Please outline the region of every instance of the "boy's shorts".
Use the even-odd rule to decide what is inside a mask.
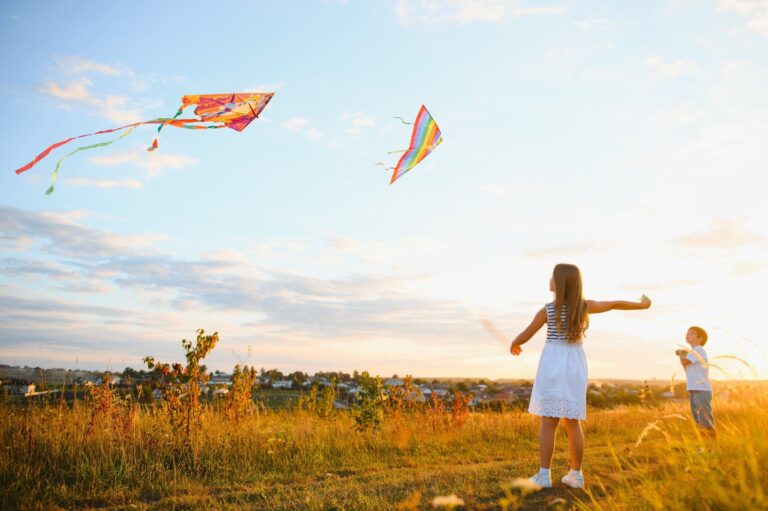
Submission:
[[[712,392],[703,390],[688,390],[691,410],[694,421],[703,428],[714,429],[714,420],[711,403],[712,399]]]

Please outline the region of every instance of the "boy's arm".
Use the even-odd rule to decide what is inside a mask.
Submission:
[[[519,355],[522,350],[521,350],[520,346],[530,340],[540,329],[547,322],[546,310],[544,307],[538,311],[531,322],[528,327],[524,330],[515,338],[510,347],[510,352],[514,355]]]
[[[684,357],[680,356],[682,357],[679,357],[681,365],[684,367],[688,367],[687,366],[692,364],[694,362],[691,362],[688,358]]]
[[[643,295],[639,302],[623,301],[602,301],[586,300],[588,314],[602,313],[612,310],[635,310],[648,309],[652,303],[647,296]]]

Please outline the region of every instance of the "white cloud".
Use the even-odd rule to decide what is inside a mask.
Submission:
[[[523,252],[525,256],[537,258],[567,257],[588,252],[605,252],[614,248],[617,243],[596,241],[594,242],[579,242],[555,246],[534,248],[528,249]]]
[[[242,90],[244,91],[262,93],[271,92],[275,92],[283,87],[283,82],[274,82],[272,83],[259,84],[257,85],[243,88]]]
[[[725,11],[732,11],[747,18],[745,26],[747,30],[756,32],[764,36],[768,36],[768,3],[764,0],[721,0],[719,4],[719,9]]]
[[[312,139],[316,139],[324,137],[324,133],[318,129],[314,127],[312,127],[307,130],[307,136]]]
[[[162,170],[170,169],[179,170],[196,164],[200,161],[195,158],[183,155],[177,155],[165,153],[142,153],[137,162],[138,166],[145,170],[147,174],[147,178],[155,177],[162,174]]]
[[[695,123],[703,120],[707,118],[710,112],[693,103],[687,102],[676,107],[666,110],[656,111],[653,115],[657,122],[667,125],[677,125]]]
[[[200,163],[197,159],[189,156],[172,154],[167,153],[149,152],[137,149],[133,151],[118,153],[102,156],[94,156],[89,159],[90,164],[101,166],[114,166],[130,163],[144,170],[146,178],[149,179],[162,175],[163,171],[167,169],[179,170]]]
[[[134,72],[126,66],[120,65],[111,65],[84,58],[77,55],[71,55],[67,56],[55,55],[53,59],[59,71],[65,74],[80,75],[93,72],[105,75],[114,76],[134,76]]]
[[[310,123],[309,120],[303,117],[293,117],[283,122],[282,126],[287,129],[293,131],[298,131],[304,128],[309,126]]]
[[[135,161],[137,160],[138,156],[135,152],[124,152],[122,153],[115,153],[104,156],[94,156],[89,159],[90,163],[100,166],[112,166],[119,165]]]
[[[500,21],[507,18],[526,15],[549,14],[561,14],[568,10],[563,6],[532,6],[524,7],[519,0],[398,0],[395,6],[395,13],[403,24],[422,23],[426,24],[445,23],[454,23],[465,25],[477,21]]]
[[[654,72],[658,76],[665,78],[671,78],[696,72],[699,68],[698,64],[692,61],[676,60],[669,60],[659,56],[649,56],[645,62],[646,66]]]
[[[68,185],[103,188],[131,188],[136,189],[142,187],[142,182],[138,180],[134,179],[109,180],[107,179],[95,179],[76,177],[71,178],[67,178],[63,181]]]
[[[343,132],[355,139],[359,139],[363,132],[364,128],[368,128],[375,125],[375,118],[368,116],[363,112],[345,112],[341,114],[341,119],[346,121],[350,124]]]
[[[61,106],[66,109],[75,106],[86,106],[93,114],[110,120],[116,123],[125,124],[142,121],[142,111],[136,107],[130,107],[131,102],[129,97],[116,95],[101,97],[94,96],[91,91],[92,82],[86,78],[81,77],[75,79],[64,85],[53,81],[49,81],[38,87],[38,91],[62,101]]]
[[[352,122],[353,126],[365,127],[369,127],[374,125],[375,123],[374,119],[371,117],[360,116],[354,118]]]
[[[681,236],[673,240],[674,244],[684,249],[695,251],[712,250],[722,250],[741,249],[748,246],[764,246],[768,241],[764,236],[752,230],[746,221],[741,218],[722,218],[716,220],[706,229]]]
[[[614,27],[614,21],[610,19],[600,18],[595,19],[588,19],[576,21],[576,25],[582,30],[605,30],[610,29]]]
[[[57,100],[59,107],[65,109],[82,109],[93,115],[107,119],[115,123],[124,124],[139,122],[145,118],[143,108],[157,108],[162,104],[155,100],[142,100],[118,94],[101,95],[94,93],[94,83],[90,77],[94,75],[111,78],[119,78],[121,83],[126,83],[132,91],[145,91],[152,82],[166,83],[184,78],[177,75],[164,75],[156,73],[138,75],[129,67],[119,64],[110,64],[99,62],[76,55],[54,55],[52,59],[57,78],[47,80],[36,88],[41,93]]]
[[[125,66],[108,64],[86,59],[76,55],[64,56],[56,55],[52,57],[56,71],[64,80],[47,80],[36,89],[41,93],[59,100],[59,106],[66,109],[77,107],[84,108],[94,115],[108,119],[113,122],[123,124],[137,122],[142,120],[142,111],[131,98],[121,95],[96,96],[92,91],[94,83],[85,75],[90,74],[97,74],[116,77],[134,77],[134,72]]]
[[[316,127],[311,126],[311,122],[307,119],[303,117],[293,117],[283,122],[281,126],[291,131],[302,132],[309,138],[315,140],[325,137],[325,133]]]

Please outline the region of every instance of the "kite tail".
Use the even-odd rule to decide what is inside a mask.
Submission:
[[[109,133],[122,130],[128,128],[135,127],[144,123],[133,123],[131,124],[112,129],[104,130],[69,138],[51,145],[37,156],[30,162],[15,171],[17,175],[22,173],[36,165],[40,161],[50,154],[51,151],[76,139],[87,137],[95,135]]]
[[[178,110],[174,116],[169,120],[160,124],[157,129],[157,134],[152,143],[146,150],[151,152],[154,151],[158,148],[158,140],[160,132],[165,125],[171,123],[180,116],[186,106],[182,104],[182,105]]]
[[[62,162],[70,156],[78,152],[95,148],[107,146],[126,137],[132,133],[137,126],[131,126],[128,130],[123,133],[117,138],[110,141],[79,147],[59,159],[53,172],[51,181],[51,185],[45,193],[50,196],[53,192],[56,179]]]

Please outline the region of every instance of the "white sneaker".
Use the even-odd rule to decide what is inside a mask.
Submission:
[[[573,488],[584,488],[584,482],[583,475],[569,473],[562,477],[561,482],[566,485]]]
[[[551,478],[543,475],[540,472],[528,479],[541,487],[548,488],[552,488],[552,483]]]

